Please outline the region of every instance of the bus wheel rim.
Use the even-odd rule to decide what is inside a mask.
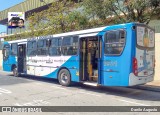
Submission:
[[[64,73],[62,73],[61,76],[61,80],[64,84],[65,83],[68,81],[68,76]]]

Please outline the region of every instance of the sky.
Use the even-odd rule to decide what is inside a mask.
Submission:
[[[4,10],[15,5],[24,1],[26,0],[0,0],[0,11]],[[0,25],[0,34],[2,32],[6,32],[7,28],[6,30],[6,26]]]

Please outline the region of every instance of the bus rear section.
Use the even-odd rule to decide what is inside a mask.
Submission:
[[[135,46],[136,44],[135,51],[135,56],[133,57],[132,64],[132,72],[129,77],[129,86],[131,86],[141,84],[145,84],[145,83],[153,81],[154,77],[155,61],[155,38],[154,36],[155,34],[153,29],[144,25],[137,24],[136,27],[136,41]]]

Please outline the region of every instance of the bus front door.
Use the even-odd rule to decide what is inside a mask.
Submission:
[[[18,58],[17,56],[18,60],[17,62],[19,63],[17,63],[18,65],[18,73],[23,73],[27,70],[25,70],[26,64],[26,44],[22,44],[18,45]]]

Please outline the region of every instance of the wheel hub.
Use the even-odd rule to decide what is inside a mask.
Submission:
[[[61,74],[61,79],[63,83],[66,83],[68,79],[67,75],[64,73]]]

